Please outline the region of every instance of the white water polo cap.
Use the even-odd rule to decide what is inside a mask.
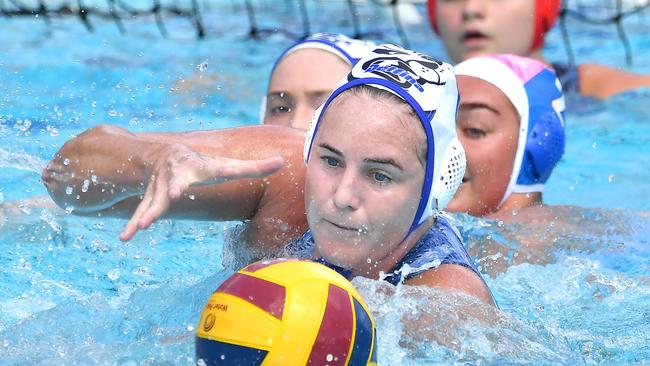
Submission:
[[[352,66],[361,58],[372,51],[377,45],[371,41],[352,39],[342,34],[334,33],[326,33],[316,33],[297,42],[282,52],[275,62],[270,75],[272,75],[278,64],[288,55],[302,49],[320,49],[331,53],[337,56],[349,65]],[[266,110],[266,96],[264,96],[262,102],[260,112],[260,121],[264,121]]]
[[[503,204],[513,192],[518,193],[543,192],[544,186],[564,152],[565,143],[564,120],[563,114],[565,106],[561,85],[554,71],[541,62],[530,58],[507,54],[492,56],[482,56],[469,59],[458,64],[454,69],[456,74],[479,78],[495,86],[505,94],[515,108],[520,118],[520,126],[516,153],[513,168],[507,188],[499,206]]]
[[[325,111],[333,100],[344,91],[357,86],[366,85],[385,90],[397,96],[409,104],[415,111],[425,131],[427,140],[427,157],[425,171],[425,177],[420,200],[410,232],[430,217],[437,215],[439,210],[444,209],[455,193],[462,180],[466,165],[465,154],[456,133],[456,117],[459,98],[455,77],[451,65],[434,59],[426,55],[404,49],[396,45],[386,44],[377,47],[370,54],[358,61],[346,78],[342,80],[323,105],[314,114],[307,135],[304,148],[304,160],[308,161],[313,142]]]

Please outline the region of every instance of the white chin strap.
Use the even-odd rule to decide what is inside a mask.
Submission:
[[[262,124],[264,123],[266,112],[267,99],[266,95],[264,95],[261,102],[259,116],[259,123]]]

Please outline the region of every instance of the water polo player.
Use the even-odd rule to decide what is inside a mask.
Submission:
[[[75,213],[132,216],[120,237],[126,240],[161,216],[221,220],[247,220],[245,236],[248,244],[273,250],[287,245],[290,251],[325,263],[349,277],[358,276],[377,278],[384,272],[390,282],[433,286],[466,293],[493,304],[491,294],[466,253],[458,232],[441,212],[453,195],[463,176],[465,161],[463,149],[456,135],[457,87],[453,70],[450,65],[393,45],[383,45],[358,62],[315,114],[306,139],[301,131],[274,126],[256,126],[222,130],[163,134],[135,134],[113,127],[95,128],[68,142],[46,168],[43,178],[51,195],[61,206],[74,205]],[[67,186],[80,187],[92,170],[97,179],[75,200],[65,193]]]
[[[561,88],[553,70],[536,60],[513,55],[499,55],[470,58],[455,67],[461,97],[458,122],[458,134],[467,154],[467,169],[461,186],[448,206],[448,210],[466,212],[478,216],[492,214],[496,212],[507,212],[541,204],[544,185],[564,153],[565,140],[563,115],[564,101]]]

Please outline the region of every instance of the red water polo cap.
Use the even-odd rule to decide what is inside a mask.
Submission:
[[[559,14],[560,0],[535,0],[535,9],[536,13],[535,20],[535,25],[533,39],[531,45],[531,50],[535,50],[541,47],[544,42],[544,35],[551,29]],[[439,34],[439,32],[436,15],[437,13],[437,0],[428,0],[428,13],[432,27],[436,34]]]

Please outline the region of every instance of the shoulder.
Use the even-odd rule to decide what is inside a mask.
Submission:
[[[405,284],[412,285],[422,285],[449,290],[459,291],[476,297],[489,304],[494,305],[492,295],[482,279],[471,269],[460,265],[450,264],[443,264],[436,268],[424,272],[405,281]]]
[[[265,246],[279,247],[301,236],[308,228],[305,211],[304,190],[306,169],[302,154],[305,135],[303,131],[275,126],[254,126],[247,130],[237,130],[237,138],[257,139],[261,153],[260,158],[275,154],[283,156],[286,162],[285,166],[281,170],[265,179],[263,183],[266,186],[260,198],[258,208],[248,225],[245,235],[247,240],[251,243],[263,244]]]

